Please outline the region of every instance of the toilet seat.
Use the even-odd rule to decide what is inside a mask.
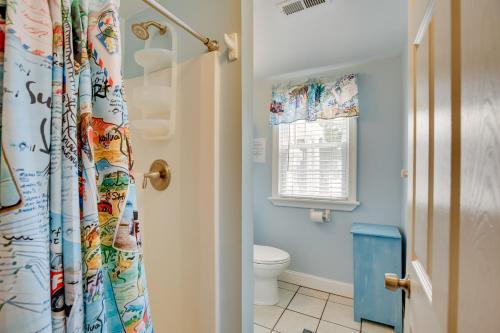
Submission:
[[[254,245],[254,250],[253,263],[263,265],[273,265],[287,263],[290,261],[290,256],[287,252],[273,247],[257,245]]]

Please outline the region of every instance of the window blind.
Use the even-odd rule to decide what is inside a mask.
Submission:
[[[308,121],[302,120],[292,123],[279,125],[279,176],[278,193],[280,197],[284,197],[333,200],[348,200],[348,142],[349,118],[337,118],[335,119]]]

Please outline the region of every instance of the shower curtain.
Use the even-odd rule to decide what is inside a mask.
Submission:
[[[0,0],[0,83],[3,87],[1,100],[0,201],[0,332],[13,333],[44,332],[152,332],[141,246],[141,234],[136,202],[136,189],[125,99],[122,85],[120,40],[118,16],[119,0]]]

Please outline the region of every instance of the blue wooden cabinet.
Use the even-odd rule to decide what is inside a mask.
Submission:
[[[402,306],[403,298],[401,290],[394,292],[385,289],[384,278],[385,273],[395,273],[402,277],[402,237],[398,227],[389,226],[355,223],[350,230],[353,236],[354,252],[354,316],[356,321],[363,319],[394,326],[396,332],[402,333]]]

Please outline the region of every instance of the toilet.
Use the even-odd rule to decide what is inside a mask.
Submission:
[[[254,304],[259,305],[274,305],[279,302],[278,287],[278,276],[290,265],[290,256],[287,252],[277,248],[266,246],[254,245],[254,255],[253,259],[254,273]]]

